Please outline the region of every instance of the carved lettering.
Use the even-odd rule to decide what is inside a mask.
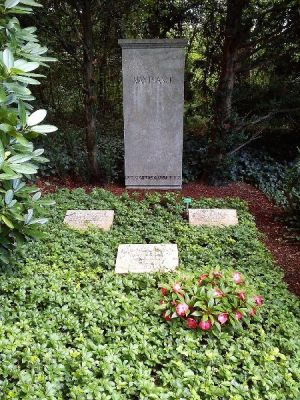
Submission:
[[[144,180],[168,180],[170,179],[177,180],[182,178],[179,176],[144,176],[140,175],[142,176],[128,176],[124,177],[127,179]]]
[[[137,75],[139,76],[134,76],[134,83],[137,84],[141,84],[143,85],[148,83],[149,84],[159,84],[161,85],[170,84],[173,82],[173,78],[170,76],[151,76]]]

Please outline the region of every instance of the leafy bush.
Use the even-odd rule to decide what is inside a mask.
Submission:
[[[231,167],[230,172],[230,178],[236,181],[245,181],[253,184],[266,194],[266,196],[276,204],[285,209],[287,213],[286,221],[289,227],[297,232],[300,228],[300,165],[299,156],[292,162],[288,165],[284,165],[278,162],[268,155],[263,151],[256,151],[252,149],[246,150],[242,153],[238,162]],[[300,237],[295,235],[294,238],[298,239]]]
[[[40,175],[45,177],[50,176],[61,176],[59,177],[71,176],[81,177],[83,181],[88,180],[89,175],[87,158],[84,141],[84,130],[75,126],[70,126],[62,128],[54,138],[42,137],[39,141],[42,146],[44,146],[51,161],[43,166],[40,171]],[[101,172],[108,182],[119,182],[124,180],[123,163],[124,157],[123,144],[123,140],[120,136],[106,135],[99,134],[97,139],[98,143],[98,160]]]
[[[30,14],[32,10],[31,6],[39,5],[31,0],[8,0],[0,2],[0,21],[1,29],[0,46],[1,50],[0,57],[0,159],[0,262],[7,262],[10,250],[19,242],[29,236],[36,237],[38,233],[37,226],[46,222],[46,218],[34,218],[35,211],[49,203],[40,200],[41,194],[37,188],[24,186],[30,175],[37,173],[39,163],[43,163],[48,160],[42,156],[44,149],[35,149],[31,141],[39,135],[55,131],[55,127],[51,125],[40,125],[48,113],[44,110],[38,110],[30,114],[32,107],[29,102],[34,99],[27,85],[39,85],[37,78],[43,75],[33,73],[40,65],[53,59],[42,56],[48,50],[39,44],[34,27],[21,28],[18,19],[11,15],[16,14]]]
[[[276,203],[284,203],[285,201],[282,189],[286,174],[286,167],[275,160],[264,151],[258,151],[254,149],[245,149],[240,155],[236,163],[232,163],[229,174],[230,179],[236,181],[245,181],[253,184],[265,193],[269,198],[276,199]]]
[[[289,215],[289,221],[292,228],[299,232],[300,228],[300,156],[299,156],[290,167],[286,171],[286,177],[283,184],[283,192],[286,200],[285,204],[285,208]],[[300,236],[296,236],[297,239],[300,240]]]
[[[233,328],[243,322],[247,323],[249,318],[253,317],[256,313],[257,307],[261,305],[263,301],[262,297],[251,291],[244,278],[238,271],[230,271],[222,272],[218,270],[214,270],[196,277],[183,277],[181,282],[172,283],[171,287],[162,287],[161,291],[163,298],[160,303],[160,310],[163,310],[162,315],[165,320],[169,321],[175,318],[183,318],[188,328],[193,329],[199,328],[204,331],[209,331],[212,329],[213,333],[218,334],[222,327],[232,326]]]
[[[154,194],[139,202],[125,194],[119,198],[103,190],[93,190],[89,195],[79,189],[70,192],[63,190],[48,198],[56,201],[56,205],[47,212],[52,221],[44,227],[44,238],[35,243],[27,243],[15,253],[15,264],[0,273],[0,300],[1,304],[0,335],[0,392],[3,399],[77,399],[176,400],[180,399],[243,400],[294,400],[299,398],[300,364],[300,341],[299,337],[300,309],[298,299],[289,292],[282,280],[282,273],[274,264],[271,256],[260,241],[253,218],[247,211],[246,204],[238,200],[193,200],[194,207],[225,207],[237,209],[240,224],[231,228],[191,227],[182,218],[182,200],[173,194],[160,195]],[[257,314],[250,320],[248,328],[228,332],[225,328],[217,336],[205,335],[185,328],[179,319],[167,325],[154,310],[160,299],[159,285],[168,285],[170,280],[179,281],[182,274],[207,273],[213,269],[225,271],[239,270],[264,298],[263,312]],[[119,243],[177,243],[180,257],[178,274],[142,274],[114,275],[114,264]],[[93,230],[82,233],[68,229],[62,222],[67,209],[114,209],[116,213],[113,228],[108,232]]]

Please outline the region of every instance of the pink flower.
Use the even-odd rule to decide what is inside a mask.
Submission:
[[[250,309],[249,316],[252,317],[256,314],[257,311],[256,308],[253,308],[251,311]]]
[[[162,300],[160,300],[160,305],[164,304],[164,301]]]
[[[189,309],[189,306],[187,304],[183,303],[176,305],[176,312],[179,317],[184,317]]]
[[[197,283],[199,286],[203,283],[201,282],[208,277],[208,274],[201,274],[198,279]]]
[[[228,318],[228,313],[220,313],[217,318],[220,324],[225,324],[227,322]]]
[[[161,290],[161,292],[162,296],[166,296],[167,292],[167,290],[166,289],[162,287]]]
[[[172,306],[176,307],[177,303],[174,299],[171,303]]]
[[[173,286],[173,290],[176,294],[177,293],[181,290],[181,286],[180,283],[175,283]]]
[[[238,294],[237,292],[237,297],[244,301],[246,300],[246,297],[245,292],[239,292]]]
[[[215,288],[213,293],[214,295],[214,297],[220,298],[224,296],[224,294],[220,289],[216,288]]]
[[[199,324],[200,329],[205,330],[203,331],[207,331],[211,329],[212,325],[211,321],[209,320],[206,321],[202,320],[201,320]]]
[[[187,327],[191,329],[196,329],[198,325],[197,324],[196,320],[192,318],[187,318],[186,323],[187,323]]]
[[[238,272],[234,272],[232,276],[233,280],[236,284],[241,284],[243,282],[243,278],[241,274]]]
[[[240,320],[243,316],[241,312],[240,311],[236,311],[234,314],[236,320]]]
[[[254,300],[257,305],[260,306],[263,304],[263,300],[262,296],[256,295],[255,297],[254,295]]]
[[[214,277],[217,278],[221,278],[222,276],[222,275],[219,271],[215,271],[213,274]]]
[[[171,320],[171,316],[170,315],[166,315],[165,311],[162,315],[163,317],[166,321],[170,321]]]

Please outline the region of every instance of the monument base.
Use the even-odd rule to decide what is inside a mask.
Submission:
[[[126,189],[140,189],[159,190],[182,190],[182,186],[149,186],[145,185],[141,186],[135,185],[126,185]]]

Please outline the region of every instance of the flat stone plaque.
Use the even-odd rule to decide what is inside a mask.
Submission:
[[[189,220],[189,224],[193,226],[233,226],[238,224],[238,220],[237,213],[235,209],[189,209],[188,214]]]
[[[123,97],[124,125],[125,160],[125,184],[127,188],[168,189],[179,189],[182,185],[182,158],[183,134],[184,84],[185,47],[188,41],[184,39],[138,39],[132,40],[120,39],[119,43],[122,49]]]
[[[142,273],[165,272],[174,271],[178,265],[179,261],[178,254],[178,249],[176,244],[120,244],[118,250],[115,268],[115,272],[119,274],[126,273]]]
[[[65,217],[64,222],[70,227],[75,229],[84,230],[90,228],[88,227],[95,228],[99,228],[105,231],[109,231],[113,223],[114,215],[114,210],[68,210]]]

